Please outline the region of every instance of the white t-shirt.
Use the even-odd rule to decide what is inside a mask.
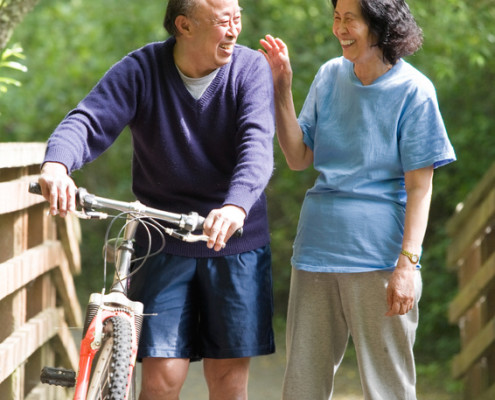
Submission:
[[[183,74],[177,66],[176,66],[180,76],[185,85],[187,89],[196,100],[200,98],[213,80],[216,76],[218,72],[218,68],[209,74],[203,77],[199,78],[192,78],[187,76]]]

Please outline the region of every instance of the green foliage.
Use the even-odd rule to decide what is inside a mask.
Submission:
[[[109,67],[131,51],[151,41],[162,40],[166,35],[161,26],[166,3],[158,1],[143,3],[117,0],[107,0],[103,2],[95,0],[71,0],[67,1],[43,0],[32,13],[28,15],[14,33],[13,40],[24,44],[25,62],[31,72],[23,78],[23,85],[6,98],[0,96],[0,130],[3,141],[45,141],[59,122],[88,92]],[[74,173],[74,179],[77,184],[103,196],[107,195],[129,200],[133,199],[130,188],[131,144],[129,132],[124,131],[112,148],[93,163]],[[76,281],[82,301],[86,302],[89,291],[100,290],[103,276],[101,250],[106,226],[104,222],[88,222],[82,221],[84,248],[82,253],[83,273]]]
[[[0,110],[3,114],[0,130],[3,140],[44,141],[64,115],[82,99],[109,67],[132,50],[154,40],[162,40],[165,36],[161,26],[164,7],[164,3],[160,1],[147,2],[145,7],[141,3],[115,0],[95,1],[70,0],[66,1],[44,0],[29,14],[14,32],[13,40],[23,44],[26,64],[31,73],[25,77],[23,87],[16,91],[16,95],[5,99],[0,98]]]
[[[446,269],[445,262],[448,240],[445,230],[445,224],[454,211],[456,205],[466,197],[495,160],[494,122],[492,112],[495,96],[490,84],[495,79],[495,37],[493,30],[495,23],[495,10],[493,0],[470,2],[459,0],[450,0],[439,2],[424,1],[411,3],[419,24],[424,28],[424,48],[409,60],[430,77],[436,86],[441,110],[458,158],[457,162],[440,170],[435,174],[434,189],[428,232],[424,247],[423,272],[424,290],[421,302],[422,312],[417,342],[418,353],[423,360],[447,360],[459,349],[458,329],[449,325],[446,318],[449,301],[455,296],[457,289],[455,273]]]
[[[495,80],[495,8],[492,0],[451,0],[437,1],[420,0],[409,3],[424,33],[424,48],[407,60],[430,77],[436,87],[442,112],[459,161],[438,171],[435,175],[433,199],[428,233],[424,244],[423,273],[424,286],[416,350],[419,361],[446,362],[458,351],[458,331],[446,319],[448,304],[456,292],[456,276],[445,267],[445,257],[448,241],[444,225],[454,211],[456,204],[463,200],[495,159],[493,107],[495,96],[491,83]],[[151,41],[165,38],[162,22],[166,1],[139,2],[116,0],[43,0],[16,30],[13,40],[23,44],[30,73],[23,76],[23,86],[8,94],[10,99],[0,96],[0,133],[3,141],[45,141],[58,122],[91,88],[108,68],[128,52]],[[259,48],[258,40],[268,33],[280,37],[288,44],[294,71],[294,94],[296,109],[300,110],[316,71],[323,62],[342,53],[331,32],[332,10],[329,0],[240,0],[243,11],[243,30],[239,42],[253,48]],[[316,174],[312,169],[302,172],[290,172],[280,151],[276,145],[276,169],[267,191],[272,238],[275,298],[277,314],[284,316],[289,282],[292,245],[304,193],[313,183]],[[131,146],[128,132],[124,132],[109,152],[74,176],[78,184],[101,194],[129,198]],[[101,281],[100,255],[104,224],[83,222],[84,236],[84,272],[79,283],[89,287]]]
[[[7,69],[24,72],[28,71],[26,67],[17,61],[12,60],[15,59],[24,59],[23,50],[19,45],[14,45],[14,47],[5,49],[4,51],[0,53],[0,95],[7,92],[8,88],[8,85],[11,85],[19,87],[21,86],[21,82],[15,78],[4,76],[4,70]]]

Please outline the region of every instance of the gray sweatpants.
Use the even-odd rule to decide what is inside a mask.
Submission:
[[[343,358],[350,334],[355,345],[364,397],[367,400],[416,400],[416,378],[413,348],[418,320],[418,303],[422,289],[421,274],[417,272],[415,283],[416,295],[416,304],[410,312],[402,316],[386,317],[387,308],[386,289],[391,271],[380,271],[361,273],[316,273],[297,270],[293,268],[292,272],[287,324],[287,364],[283,388],[283,400],[327,400],[331,398],[335,374]]]

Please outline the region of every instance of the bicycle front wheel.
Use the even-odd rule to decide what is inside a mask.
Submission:
[[[132,330],[131,323],[123,317],[116,316],[106,320],[103,327],[103,331],[102,344],[93,361],[93,362],[86,400],[126,400],[126,395],[128,388],[129,376],[132,372],[131,364],[132,348]],[[129,390],[129,400],[134,399],[133,390]]]

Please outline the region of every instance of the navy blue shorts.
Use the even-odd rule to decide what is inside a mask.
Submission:
[[[144,314],[157,314],[144,317],[138,354],[139,359],[151,357],[200,359],[201,358],[231,358],[248,357],[273,353],[275,349],[272,325],[273,307],[271,263],[271,253],[269,245],[261,248],[236,255],[210,258],[192,258],[161,254],[150,258],[132,279],[130,287],[129,297],[144,303]],[[137,256],[142,255],[142,249],[136,248]]]

